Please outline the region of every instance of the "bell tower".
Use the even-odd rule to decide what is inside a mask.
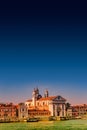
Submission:
[[[35,87],[32,93],[32,100],[33,106],[36,106],[36,92]]]
[[[32,102],[34,107],[36,107],[36,101],[38,97],[39,93],[39,89],[37,87],[35,90],[35,87],[32,93]]]
[[[49,97],[49,93],[47,89],[46,89],[44,93],[44,97],[47,98],[45,97]]]
[[[36,91],[36,98],[37,98],[39,94],[39,90],[37,86]]]

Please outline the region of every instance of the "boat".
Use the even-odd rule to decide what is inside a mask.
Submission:
[[[29,118],[28,117],[27,122],[38,122],[38,119],[36,118]]]

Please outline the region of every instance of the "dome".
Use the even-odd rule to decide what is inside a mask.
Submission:
[[[39,94],[37,97],[37,99],[39,99],[43,97]]]

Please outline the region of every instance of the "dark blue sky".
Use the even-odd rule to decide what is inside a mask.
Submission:
[[[0,101],[3,102],[11,101],[16,102],[23,101],[31,97],[31,92],[34,87],[38,86],[42,93],[45,88],[49,89],[51,95],[57,94],[64,96],[70,102],[73,104],[78,103],[86,103],[87,95],[86,93],[87,89],[87,11],[85,3],[54,3],[50,2],[42,3],[24,3],[10,3],[1,4],[0,11]]]

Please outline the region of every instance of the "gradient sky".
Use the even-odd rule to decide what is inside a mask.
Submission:
[[[0,4],[0,62],[0,102],[12,102],[17,103],[25,100],[31,98],[31,93],[34,87],[38,86],[43,96],[44,89],[48,88],[50,95],[60,95],[67,99],[67,101],[73,104],[87,103],[87,9],[85,3],[63,3],[65,2],[59,3],[52,3],[50,0],[50,3],[46,2],[36,3],[10,3]]]

